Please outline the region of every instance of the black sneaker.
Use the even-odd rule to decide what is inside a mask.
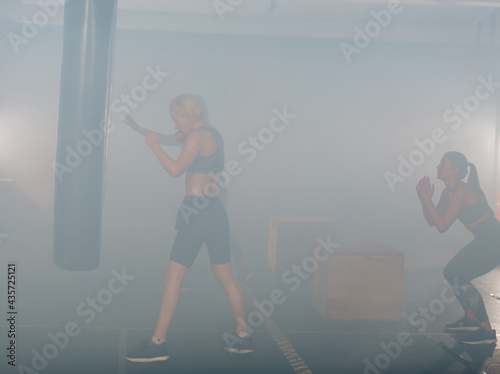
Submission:
[[[466,316],[464,316],[464,317],[453,323],[452,323],[445,325],[445,329],[449,331],[475,331],[479,330],[480,326],[478,322],[470,319]]]
[[[128,361],[135,362],[151,362],[164,361],[169,358],[166,342],[161,343],[163,344],[158,345],[154,343],[150,337],[143,342],[139,348],[131,352],[127,353],[125,357]]]
[[[253,337],[249,336],[242,338],[238,336],[237,337],[234,342],[233,341],[230,347],[228,347],[226,343],[226,346],[223,348],[227,351],[231,353],[242,354],[254,353],[253,346],[252,338]]]
[[[472,333],[468,336],[462,339],[462,343],[467,344],[495,344],[497,341],[496,335],[496,331],[494,330],[491,332],[486,331],[482,326],[478,330]]]

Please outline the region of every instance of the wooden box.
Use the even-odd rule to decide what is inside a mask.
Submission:
[[[319,268],[314,272],[313,305],[325,319],[366,320],[401,320],[402,314],[404,254],[389,246],[377,244],[356,244],[342,243],[330,256],[327,260],[319,263]]]
[[[335,227],[333,221],[327,218],[323,217],[291,216],[271,216],[270,221],[268,247],[268,264],[271,270],[276,273],[281,273],[288,269],[295,264],[299,265],[307,257],[311,255],[318,244],[316,239],[319,237],[326,241],[329,234],[333,242],[335,238]]]

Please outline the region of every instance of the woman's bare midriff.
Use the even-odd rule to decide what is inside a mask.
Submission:
[[[212,196],[218,194],[218,185],[220,177],[220,173],[215,174],[206,174],[190,173],[186,173],[186,179],[185,177],[186,185],[186,195],[208,195]]]

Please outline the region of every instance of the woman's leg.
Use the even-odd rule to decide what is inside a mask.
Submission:
[[[182,282],[200,250],[203,243],[203,238],[197,233],[200,229],[196,222],[185,222],[180,214],[178,214],[176,224],[177,233],[172,248],[168,264],[164,282],[164,287],[158,320],[153,337],[154,343],[159,343],[166,340],[167,332],[176,312],[179,302]]]
[[[478,290],[472,285],[471,280],[488,273],[498,265],[499,255],[493,252],[485,250],[485,242],[475,239],[459,252],[455,256],[446,266],[443,272],[444,276],[464,310],[467,317],[476,322],[490,332],[492,331],[487,314],[484,302]]]
[[[253,277],[253,273],[249,272],[244,257],[241,245],[240,245],[239,241],[235,235],[231,230],[229,234],[230,250],[231,262],[235,264],[237,269],[238,274],[237,281],[241,286]]]
[[[213,271],[218,281],[224,290],[228,299],[235,320],[237,324],[237,332],[243,336],[247,335],[246,317],[243,294],[237,282],[235,281],[231,271],[231,266],[230,262],[225,264],[217,265],[212,265]]]
[[[206,222],[204,227],[206,231],[205,242],[213,271],[219,283],[225,292],[227,297],[237,325],[237,331],[241,338],[248,335],[243,294],[240,287],[234,278],[231,270],[230,241],[229,237],[230,233],[228,219],[224,207],[219,199],[213,199],[210,205],[207,209],[210,218]]]
[[[464,310],[467,317],[472,320],[475,321],[487,331],[492,332],[492,328],[490,323],[482,297],[477,289],[470,283],[462,285],[458,286],[458,292],[454,291],[456,295],[458,300],[462,306]]]
[[[158,344],[166,340],[167,332],[176,312],[179,303],[181,283],[189,268],[176,262],[169,260],[164,282],[164,288],[159,315],[155,331],[153,337],[153,342]]]

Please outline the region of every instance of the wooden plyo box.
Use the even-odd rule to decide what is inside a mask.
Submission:
[[[366,320],[400,320],[402,315],[404,257],[403,253],[389,246],[377,244],[360,244],[342,243],[339,248],[335,249],[328,259],[320,263],[314,274],[313,305],[324,319]]]
[[[295,264],[299,266],[306,257],[311,256],[316,246],[318,237],[326,241],[329,234],[333,242],[335,238],[335,229],[334,222],[330,219],[323,217],[293,216],[270,216],[268,248],[268,264],[270,269],[276,273],[281,273],[288,269]]]

